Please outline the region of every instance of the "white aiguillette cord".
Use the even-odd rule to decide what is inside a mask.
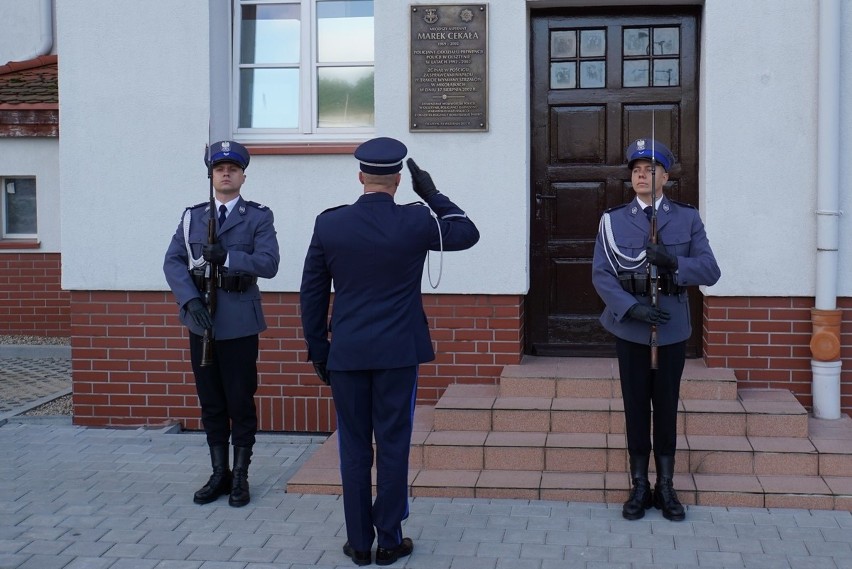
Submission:
[[[431,264],[430,251],[427,250],[427,259],[426,263],[427,267],[427,273],[430,285],[433,290],[437,288],[441,281],[443,264],[443,243],[441,226],[437,215],[430,208],[429,211],[436,223],[439,235],[440,252],[439,263],[439,272],[437,282],[433,283],[431,273]]]

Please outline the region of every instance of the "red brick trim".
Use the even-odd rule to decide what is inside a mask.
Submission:
[[[103,426],[154,425],[177,421],[189,429],[201,429],[189,358],[187,333],[177,319],[177,309],[170,293],[72,291],[72,331],[74,424]],[[516,296],[458,295],[426,295],[424,302],[437,352],[436,360],[420,367],[418,402],[435,402],[451,382],[496,384],[504,365],[519,363],[522,349],[523,298]],[[269,329],[261,335],[261,356],[258,364],[260,384],[256,398],[261,430],[280,431],[329,432],[337,428],[329,389],[320,383],[306,358],[297,293],[264,293],[264,308]]]
[[[734,369],[740,388],[761,388],[790,389],[803,405],[810,409],[812,405],[811,385],[812,381],[810,341],[812,332],[811,313],[815,301],[811,298],[761,297],[706,297],[704,307],[705,353],[707,364],[711,367],[725,367]],[[838,299],[838,309],[843,311],[841,330],[841,412],[852,415],[852,298]]]
[[[47,336],[70,336],[70,296],[68,292],[61,289],[61,256],[57,253],[10,253],[0,252],[0,334]],[[16,244],[16,248],[22,248],[22,244]]]

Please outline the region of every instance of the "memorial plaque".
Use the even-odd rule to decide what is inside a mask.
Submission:
[[[457,5],[411,5],[410,59],[411,63],[410,92],[410,131],[487,131],[487,4],[461,4]]]

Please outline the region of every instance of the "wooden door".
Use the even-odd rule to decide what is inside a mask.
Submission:
[[[623,151],[633,139],[652,136],[669,147],[677,159],[664,192],[672,199],[697,205],[698,47],[698,9],[661,7],[636,9],[563,9],[532,12],[531,113],[532,120],[531,215],[531,284],[526,306],[526,353],[541,355],[582,356],[614,356],[614,340],[597,322],[604,305],[592,286],[591,266],[599,219],[606,209],[634,199]],[[693,358],[701,355],[702,303],[699,291],[690,292],[693,332],[686,351]]]

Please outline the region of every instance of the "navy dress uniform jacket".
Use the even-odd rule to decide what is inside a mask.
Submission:
[[[300,293],[302,318],[310,361],[327,362],[327,370],[355,370],[390,369],[417,365],[435,358],[421,296],[421,284],[424,262],[428,250],[439,250],[442,238],[445,252],[471,248],[479,240],[479,233],[473,222],[447,197],[439,193],[429,198],[428,203],[437,216],[437,223],[429,208],[419,205],[397,205],[390,194],[378,192],[363,195],[353,204],[328,210],[317,216],[311,242],[306,256]],[[335,292],[331,325],[327,325],[332,279]]]
[[[277,273],[280,259],[273,212],[265,206],[240,198],[218,231],[218,240],[228,252],[228,268],[222,270],[229,275],[240,274],[272,279]],[[217,290],[217,303],[214,319],[213,335],[218,340],[234,339],[258,334],[267,328],[261,305],[261,293],[256,283],[243,292]],[[186,304],[189,300],[203,296],[194,283],[188,271],[188,259],[182,218],[166,252],[163,267],[166,279],[180,307],[180,321],[195,334],[203,335],[204,331],[195,325],[186,309]],[[205,202],[187,209],[183,214],[190,216],[189,241],[194,258],[200,258],[203,245],[207,243],[207,230],[209,218],[209,202]]]
[[[715,284],[722,274],[710,246],[703,223],[697,210],[691,206],[670,200],[664,196],[657,209],[658,243],[664,244],[668,252],[678,257],[678,269],[674,275],[675,283],[681,287]],[[594,252],[593,265],[593,285],[606,306],[600,318],[603,327],[617,337],[634,343],[648,344],[650,340],[650,327],[648,323],[627,317],[627,311],[637,302],[650,305],[650,296],[633,295],[622,288],[618,276],[627,272],[647,273],[647,261],[634,269],[623,269],[611,263],[612,254],[608,254],[609,246],[602,217]],[[635,198],[630,203],[608,210],[613,238],[619,250],[625,255],[635,258],[645,251],[649,238],[650,222],[644,212],[642,203]],[[676,295],[658,294],[658,307],[669,312],[671,316],[669,322],[657,326],[658,345],[668,345],[687,340],[691,334],[691,327],[687,291],[683,289]]]

